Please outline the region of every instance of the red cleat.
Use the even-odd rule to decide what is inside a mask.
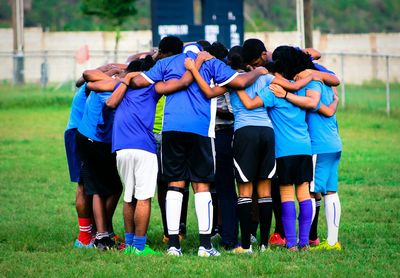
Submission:
[[[319,246],[320,244],[320,240],[317,236],[317,239],[313,240],[310,239],[309,241],[309,245],[312,247]]]
[[[284,247],[286,244],[286,239],[281,237],[279,233],[273,233],[269,239],[269,245],[274,246],[280,246]]]

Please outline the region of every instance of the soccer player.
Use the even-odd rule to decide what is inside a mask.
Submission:
[[[125,77],[120,83],[116,80],[101,81],[90,85],[97,91],[104,91],[117,86],[113,93],[106,101],[106,105],[111,108],[116,108],[113,130],[112,151],[117,153],[117,165],[118,171],[125,187],[124,200],[125,245],[125,253],[139,255],[153,255],[158,254],[146,244],[147,238],[146,234],[150,219],[151,199],[154,196],[158,171],[155,139],[152,131],[154,124],[155,108],[161,94],[171,93],[183,88],[192,81],[191,73],[184,74],[181,80],[172,79],[166,82],[162,82],[137,90],[130,89],[127,85],[132,77],[139,73],[131,71],[142,71],[150,69],[155,63],[150,55],[145,58],[131,62],[127,69],[129,73]]]
[[[209,185],[214,179],[214,164],[213,145],[215,110],[214,101],[211,101],[202,94],[197,84],[193,83],[186,89],[167,96],[165,104],[162,146],[162,167],[163,175],[169,180],[169,188],[166,199],[167,219],[169,234],[169,243],[168,254],[178,256],[182,254],[179,241],[179,222],[182,199],[182,192],[185,185],[185,180],[191,180],[195,195],[195,204],[199,230],[200,244],[198,256],[217,256],[221,254],[211,246],[212,211],[211,196],[209,190]],[[196,58],[196,54],[192,51],[160,60],[152,69],[133,79],[129,85],[136,87],[147,86],[155,82],[180,77],[185,71],[184,62],[187,57]],[[212,78],[216,84],[227,85],[242,88],[252,83],[263,71],[257,70],[249,74],[239,75],[222,62],[216,59],[211,59],[205,62],[200,70],[208,83]],[[204,56],[202,60],[198,60],[201,64],[204,60]],[[189,46],[194,49],[193,45]]]
[[[242,249],[241,253],[252,253],[250,238],[251,234],[251,216],[252,204],[253,182],[256,182],[258,197],[258,204],[260,221],[261,241],[260,250],[265,251],[268,246],[268,240],[272,214],[271,185],[271,179],[275,173],[275,158],[274,135],[271,122],[265,109],[247,110],[240,101],[235,92],[231,92],[231,100],[235,118],[234,126],[235,130],[233,144],[233,153],[235,169],[235,174],[239,189],[238,212],[240,222]],[[204,93],[208,97],[214,97],[226,92],[226,88],[216,87],[211,89],[194,66],[194,61],[187,59],[186,66],[192,72],[195,79]],[[265,75],[258,78],[257,81],[248,88],[249,92],[253,94],[271,83],[274,78],[270,75]],[[276,78],[275,83],[281,84],[287,88],[298,89],[306,84],[312,79],[310,78],[301,80],[293,84],[286,80],[281,78]],[[251,160],[253,164],[249,163]]]
[[[76,141],[76,132],[83,115],[86,101],[86,96],[85,92],[86,88],[86,84],[84,82],[78,89],[73,99],[68,123],[64,135],[65,146],[71,182],[77,183],[76,196],[76,209],[78,217],[78,222],[80,231],[76,240],[74,246],[78,248],[92,248],[93,246],[91,230],[92,231],[92,219],[91,199],[89,196],[85,195],[83,183],[81,179],[81,173],[80,169],[81,165],[81,160],[77,150]]]
[[[328,232],[328,239],[314,249],[341,250],[341,246],[338,240],[338,234],[341,211],[340,201],[338,195],[338,169],[341,153],[341,143],[335,114],[338,100],[333,91],[330,87],[322,83],[318,83],[320,87],[316,93],[308,94],[304,97],[297,96],[290,93],[286,94],[286,99],[294,104],[304,108],[310,108],[310,103],[317,102],[318,106],[324,104],[324,105],[335,104],[333,108],[325,116],[313,110],[309,110],[307,114],[307,120],[312,146],[314,169],[314,179],[310,189],[311,193],[320,193],[324,195],[326,219]],[[304,69],[308,68],[315,69],[314,65],[309,63],[310,59],[304,58],[302,52],[288,46],[282,46],[272,58],[283,61],[288,64],[298,63]],[[333,86],[339,85],[339,80],[333,75],[327,72],[319,72],[320,76],[324,76],[335,82],[328,82],[328,85]],[[290,74],[287,70],[284,74]],[[288,57],[296,57],[291,59]]]
[[[85,194],[93,197],[93,214],[97,230],[94,246],[100,250],[108,250],[114,247],[115,243],[112,238],[114,234],[112,222],[113,215],[121,193],[122,187],[116,167],[115,158],[111,152],[111,135],[114,111],[105,107],[105,102],[112,92],[97,93],[92,91],[91,85],[88,83],[87,88],[91,91],[88,97],[82,119],[78,127],[78,132],[76,136],[78,149],[80,155],[82,160],[82,176],[84,183]],[[91,71],[85,71],[83,75],[86,81],[104,79],[104,74],[100,71],[94,71],[95,73],[90,76]]]

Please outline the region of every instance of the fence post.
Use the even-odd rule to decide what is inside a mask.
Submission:
[[[389,56],[387,55],[385,56],[386,62],[386,108],[387,116],[390,116],[390,78],[389,74],[390,70],[389,65]]]
[[[345,89],[345,85],[344,68],[344,54],[342,53],[340,53],[341,69],[341,105],[343,110],[345,107],[345,95],[346,97]]]
[[[41,65],[41,77],[40,79],[42,88],[46,88],[48,83],[48,51],[44,51],[43,54],[43,62]]]

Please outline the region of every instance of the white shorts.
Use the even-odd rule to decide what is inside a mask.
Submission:
[[[131,202],[133,195],[138,200],[145,200],[154,197],[156,187],[158,168],[157,158],[156,154],[147,151],[136,149],[123,149],[116,152],[117,154],[116,160],[117,162],[117,167],[121,180],[124,185],[124,202]]]

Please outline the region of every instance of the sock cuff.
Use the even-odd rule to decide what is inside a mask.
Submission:
[[[87,226],[91,226],[92,224],[91,218],[82,218],[78,217],[78,222],[79,226],[83,226],[81,227]]]
[[[100,240],[101,239],[105,237],[109,237],[109,233],[107,232],[97,232],[96,235],[96,239]]]
[[[305,205],[310,204],[311,206],[312,202],[311,199],[306,199],[308,200],[304,200],[300,202],[299,201],[299,205]]]
[[[315,199],[315,203],[316,207],[320,207],[321,205],[321,199],[318,199],[320,200]]]
[[[239,205],[249,204],[249,203],[251,204],[252,203],[252,199],[248,197],[239,197],[237,203]]]
[[[258,201],[259,204],[266,203],[272,203],[272,198],[270,197],[262,197],[264,198],[259,198]]]
[[[206,197],[207,198],[211,198],[211,193],[209,192],[198,192],[194,194],[195,199],[196,197],[200,198],[198,197],[202,198]]]
[[[170,199],[181,200],[183,199],[183,193],[176,191],[168,190],[166,196],[166,200]]]

